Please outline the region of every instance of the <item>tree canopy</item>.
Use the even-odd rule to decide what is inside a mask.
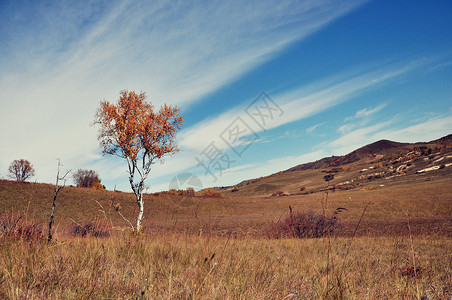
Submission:
[[[9,173],[9,177],[18,181],[24,181],[33,176],[34,176],[35,172],[34,168],[33,167],[29,161],[24,159],[20,159],[18,160],[14,160],[10,165],[8,169]]]

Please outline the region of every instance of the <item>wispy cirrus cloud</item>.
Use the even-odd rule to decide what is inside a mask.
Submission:
[[[326,123],[324,122],[317,124],[310,127],[306,129],[306,132],[309,134],[311,134],[313,131],[322,126]]]
[[[381,104],[373,108],[364,108],[356,112],[357,113],[353,116],[345,118],[345,121],[350,121],[356,119],[364,119],[369,117],[373,115],[381,110],[385,107],[386,107],[386,104]]]
[[[380,111],[388,105],[386,104],[381,104],[373,108],[364,108],[356,112],[357,113],[353,116],[347,117],[344,121],[349,123],[340,126],[337,131],[343,134],[348,132],[352,130],[357,127],[361,127],[365,125],[370,121],[371,117]]]
[[[265,130],[269,130],[299,120],[304,119],[322,112],[356,97],[382,85],[387,84],[403,75],[415,70],[424,65],[426,61],[422,59],[401,63],[381,67],[374,70],[366,71],[362,70],[356,75],[351,77],[349,73],[337,75],[333,78],[281,94],[271,95],[272,98],[282,111],[283,115],[268,120]],[[245,112],[246,108],[252,101],[251,99],[248,104],[235,107],[228,111],[199,123],[181,132],[180,141],[182,146],[199,152],[203,150],[210,142],[214,141],[223,148],[228,148],[218,136],[230,125],[237,116],[241,116],[252,128],[257,134],[265,129],[255,125]],[[370,110],[364,109],[357,113],[356,116],[362,118],[373,114],[384,108],[384,104]]]
[[[452,117],[448,116],[444,116],[442,117],[437,117],[422,121],[415,124],[410,124],[406,122],[397,122],[397,118],[394,118],[388,121],[378,123],[351,131],[347,133],[327,144],[327,148],[332,149],[334,153],[342,155],[347,153],[367,144],[383,139],[388,139],[400,142],[408,142],[412,143],[422,141],[430,141],[441,137],[450,134],[450,128],[452,128]]]

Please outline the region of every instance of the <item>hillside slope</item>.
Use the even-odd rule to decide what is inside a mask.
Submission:
[[[403,184],[427,179],[433,176],[452,176],[452,134],[430,142],[402,143],[386,140],[381,140],[362,147],[342,156],[327,157],[314,162],[301,164],[269,176],[244,181],[234,187],[227,187],[222,189],[226,195],[233,191],[241,196],[270,196],[275,193],[282,195],[305,194],[318,192],[327,189],[337,190],[362,189],[383,185]],[[327,183],[323,178],[329,173],[335,178]]]

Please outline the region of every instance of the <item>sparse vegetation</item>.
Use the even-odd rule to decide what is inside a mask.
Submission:
[[[101,220],[96,222],[91,222],[81,225],[80,224],[74,225],[73,230],[73,236],[88,237],[107,237],[111,235],[112,230],[112,226],[105,221]]]
[[[290,214],[287,218],[280,222],[275,223],[271,225],[267,232],[268,237],[273,238],[319,238],[338,231],[342,227],[335,215],[326,217],[322,215],[311,212],[304,213],[302,212],[295,212]]]
[[[279,190],[277,191],[272,193],[271,196],[272,197],[279,197],[281,196],[288,195],[283,192],[285,191]]]
[[[16,214],[8,213],[0,216],[0,240],[12,239],[16,240],[19,239],[29,241],[34,240],[38,240],[43,239],[43,229],[42,225],[31,221],[27,221],[23,216]]]

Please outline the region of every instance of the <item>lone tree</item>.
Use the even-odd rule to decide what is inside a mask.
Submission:
[[[89,170],[79,169],[73,176],[73,178],[78,188],[79,187],[85,187],[90,188],[94,187],[97,188],[102,185],[98,175],[94,170]]]
[[[14,160],[9,167],[8,172],[9,170],[9,177],[18,181],[24,181],[33,176],[34,176],[35,172],[34,168],[33,167],[29,161],[24,159],[19,159],[21,160]]]
[[[146,102],[146,96],[143,92],[139,94],[132,91],[123,90],[116,105],[106,101],[101,102],[96,114],[94,124],[100,124],[98,139],[104,154],[111,154],[126,159],[128,166],[129,181],[137,202],[139,210],[136,222],[136,232],[140,232],[144,208],[144,203],[142,195],[145,188],[145,181],[151,170],[152,164],[162,159],[165,154],[172,154],[180,150],[175,143],[176,132],[180,129],[183,123],[183,119],[178,108],[164,104],[158,111],[154,111],[153,105]]]

